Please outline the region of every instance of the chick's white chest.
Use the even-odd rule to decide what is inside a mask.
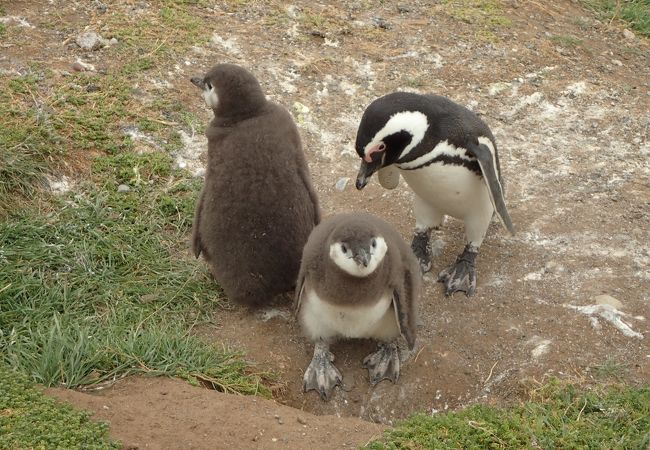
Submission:
[[[321,299],[313,289],[308,289],[303,295],[299,319],[305,332],[312,340],[336,338],[364,338],[389,339],[395,337],[399,334],[396,317],[392,303],[392,292],[387,291],[374,305],[354,306],[333,304]]]

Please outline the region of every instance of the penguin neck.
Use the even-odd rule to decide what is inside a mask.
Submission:
[[[260,88],[247,90],[241,89],[237,89],[226,94],[219,93],[219,103],[216,109],[213,110],[216,117],[228,122],[234,122],[258,115],[267,105],[267,101]]]
[[[342,305],[360,305],[371,304],[379,300],[386,290],[386,286],[383,280],[387,278],[386,269],[386,265],[382,264],[374,271],[366,277],[356,277],[346,272],[331,262],[332,267],[325,270],[325,282],[322,284],[324,292],[323,298],[330,303]]]

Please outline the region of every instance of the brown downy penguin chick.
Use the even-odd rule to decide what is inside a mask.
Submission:
[[[203,78],[191,78],[192,83],[202,89],[205,101],[215,114],[206,131],[208,142],[208,159],[204,185],[196,206],[192,238],[192,248],[196,257],[202,254],[209,265],[214,276],[230,300],[249,305],[266,304],[276,295],[289,291],[294,287],[300,265],[301,252],[313,227],[320,222],[320,210],[316,194],[311,184],[309,171],[303,152],[297,127],[286,109],[267,100],[256,78],[244,68],[230,64],[215,65]]]
[[[392,226],[377,217],[364,213],[347,213],[328,218],[314,229],[304,249],[296,291],[295,312],[304,332],[315,344],[313,358],[304,375],[304,391],[317,390],[323,400],[328,400],[332,389],[342,383],[342,376],[333,363],[334,357],[329,351],[329,344],[338,338],[373,338],[379,340],[379,349],[364,359],[363,366],[369,370],[370,381],[373,385],[385,379],[397,382],[400,365],[397,340],[401,333],[412,350],[415,341],[416,327],[416,302],[419,296],[421,281],[419,263],[408,245]]]

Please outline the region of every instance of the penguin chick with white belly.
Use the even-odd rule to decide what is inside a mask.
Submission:
[[[386,189],[396,188],[401,175],[415,194],[414,212],[417,221],[411,248],[419,260],[423,274],[431,269],[430,232],[441,225],[444,215],[450,215],[464,221],[467,244],[453,266],[439,273],[439,280],[445,284],[447,296],[462,290],[470,297],[476,289],[476,274],[474,263],[492,217],[495,211],[508,231],[514,235],[514,229],[505,204],[501,182],[499,162],[495,140],[488,126],[474,113],[444,97],[402,92],[396,92],[380,98],[371,103],[363,114],[356,138],[356,151],[362,159],[356,183],[357,189],[362,189],[374,172],[379,171],[379,181]]]
[[[414,346],[416,331],[416,306],[421,284],[418,262],[407,244],[392,226],[377,217],[364,213],[347,213],[328,218],[314,229],[304,249],[296,291],[295,312],[304,332],[315,344],[313,358],[304,375],[304,391],[317,390],[323,400],[328,400],[333,387],[342,384],[342,375],[332,363],[334,358],[329,349],[330,343],[339,338],[373,338],[380,341],[378,350],[365,358],[362,365],[369,370],[370,381],[373,385],[386,378],[396,383],[399,375],[400,363],[397,342],[398,336],[403,335],[410,348]]]
[[[193,251],[197,259],[202,253],[216,279],[231,301],[251,305],[268,303],[274,296],[293,290],[299,269],[302,251],[311,231],[320,221],[319,203],[311,182],[297,127],[286,109],[267,100],[256,78],[244,68],[230,64],[215,65],[203,78],[192,78],[191,82],[202,89],[204,99],[215,115],[206,130],[208,141],[208,159],[204,186],[197,201],[191,241]]]

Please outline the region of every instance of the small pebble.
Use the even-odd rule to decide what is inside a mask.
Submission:
[[[303,425],[306,425],[307,423],[305,419],[300,416],[298,416],[296,420],[297,420],[297,422]]]
[[[628,29],[624,29],[623,34],[626,39],[633,40],[637,37],[636,36],[633,32]]]
[[[99,1],[95,1],[95,6],[97,11],[101,14],[106,13],[108,8],[107,5]]]
[[[335,187],[338,191],[344,191],[350,179],[349,177],[344,177],[342,178],[341,178],[336,182]]]
[[[94,84],[88,84],[90,85],[86,86],[86,92],[95,92],[100,90],[98,86]]]
[[[91,64],[87,63],[84,62],[79,59],[78,59],[72,64],[71,68],[76,71],[82,72],[83,71],[95,71],[95,67]]]
[[[384,19],[379,17],[376,17],[372,19],[375,26],[382,29],[388,30],[392,28],[392,26],[389,22]]]
[[[613,58],[612,63],[617,66],[622,66],[623,64],[620,60],[614,59]]]
[[[97,50],[104,46],[106,41],[98,34],[92,31],[88,31],[83,33],[76,37],[75,41],[79,47],[85,50]]]
[[[611,306],[617,309],[622,309],[623,307],[623,303],[617,299],[609,295],[605,294],[601,295],[599,295],[595,297],[594,298],[595,303],[598,304],[606,304]]]
[[[123,193],[128,192],[130,191],[130,187],[128,185],[124,184],[120,184],[117,189],[118,194],[119,193]]]
[[[544,271],[546,273],[557,273],[562,271],[563,269],[564,268],[555,261],[550,261],[545,264]]]

